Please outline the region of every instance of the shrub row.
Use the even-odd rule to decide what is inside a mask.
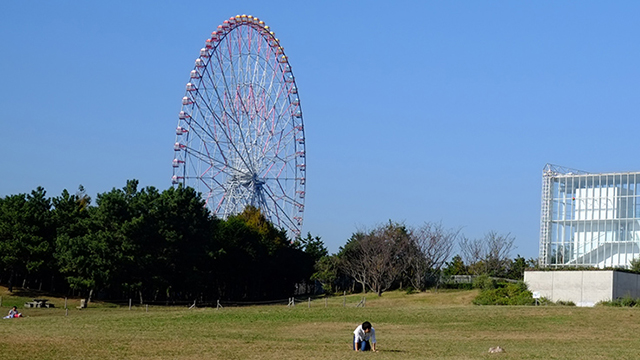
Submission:
[[[602,301],[596,304],[596,305],[600,306],[621,307],[640,307],[640,298],[633,298],[629,296],[625,296],[625,297],[607,301]]]
[[[527,288],[526,284],[522,281],[517,283],[497,283],[494,288],[489,288],[490,285],[485,283],[480,293],[472,302],[476,305],[531,305],[535,304],[532,294]]]

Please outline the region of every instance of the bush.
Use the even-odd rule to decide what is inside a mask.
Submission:
[[[618,307],[622,307],[621,302],[618,298],[617,300],[604,300],[597,303],[596,306],[601,306]]]
[[[483,290],[488,290],[495,289],[497,285],[497,282],[487,275],[483,274],[473,279],[473,288],[477,288]]]
[[[622,307],[640,307],[640,299],[636,298],[633,298],[629,296],[625,296],[625,297],[612,300],[605,301],[601,301],[596,304],[598,306]]]
[[[542,297],[538,299],[538,304],[544,306],[552,306],[559,305],[546,297]]]
[[[637,299],[631,298],[630,296],[626,296],[621,299],[620,299],[622,307],[633,307],[637,305],[638,303]]]
[[[479,295],[472,302],[477,305],[531,305],[535,304],[535,300],[533,299],[532,294],[527,288],[526,284],[520,280],[518,283],[498,284],[498,288],[488,289],[483,289]]]
[[[556,303],[557,305],[568,306],[576,306],[576,304],[572,301],[557,300]]]

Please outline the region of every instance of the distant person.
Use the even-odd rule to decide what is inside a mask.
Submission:
[[[11,318],[15,318],[22,317],[22,314],[17,311],[17,307],[15,306],[14,306],[10,310],[8,314],[5,318],[6,319]]]
[[[356,352],[361,351],[370,351],[377,352],[376,345],[375,329],[372,326],[370,322],[366,321],[363,324],[358,326],[354,331],[353,348]]]

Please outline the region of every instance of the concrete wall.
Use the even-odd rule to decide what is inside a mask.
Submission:
[[[619,272],[614,272],[613,291],[613,298],[619,298],[627,296],[634,298],[640,298],[640,275],[631,273]]]
[[[640,275],[617,271],[604,270],[600,271],[526,271],[524,280],[532,292],[538,291],[541,295],[555,302],[559,300],[574,302],[578,306],[593,306],[599,301],[615,299],[628,295],[635,298],[640,297]]]
[[[597,302],[601,301],[614,299],[613,292],[614,280],[613,282],[614,276],[617,271],[580,271],[582,274],[583,283],[582,287],[583,291],[583,297],[580,305],[576,301],[576,305],[583,306],[594,306]],[[563,272],[559,271],[558,274]]]

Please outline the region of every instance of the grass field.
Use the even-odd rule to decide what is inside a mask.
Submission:
[[[98,304],[83,310],[74,309],[78,300],[69,303],[69,315],[65,316],[65,309],[20,309],[28,318],[0,320],[0,359],[301,359],[615,359],[636,359],[640,357],[640,309],[631,308],[521,307],[474,306],[470,303],[476,291],[443,291],[407,295],[401,292],[386,293],[380,298],[368,293],[365,308],[355,308],[362,295],[347,296],[347,307],[342,307],[342,297],[329,298],[326,308],[324,299],[312,301],[310,309],[305,301],[292,308],[280,305],[216,309],[198,309],[150,307],[148,313],[141,306],[132,310]],[[370,320],[376,329],[380,353],[355,353],[350,350],[351,331],[364,320]],[[10,296],[0,288],[3,298],[2,313],[8,312],[8,306],[30,300],[31,293],[20,297]],[[501,354],[487,354],[489,347],[499,345],[507,351]],[[60,307],[65,300],[49,298]]]

